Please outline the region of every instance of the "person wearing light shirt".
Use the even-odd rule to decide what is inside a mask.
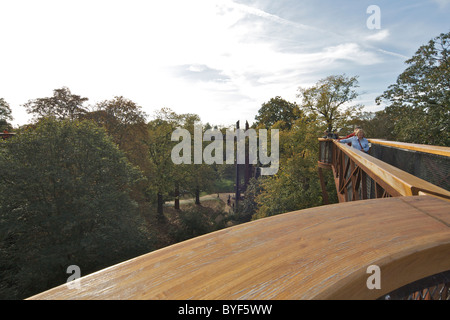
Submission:
[[[364,137],[364,132],[362,129],[358,129],[360,130],[357,130],[355,136],[351,137],[351,138],[339,140],[340,143],[351,143],[351,146],[356,149],[368,153],[370,147],[369,144],[368,140]]]

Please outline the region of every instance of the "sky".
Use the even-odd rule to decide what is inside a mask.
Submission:
[[[355,103],[364,104],[364,111],[376,111],[385,107],[375,105],[375,98],[386,90],[406,67],[405,61],[414,55],[418,48],[440,34],[450,32],[450,0],[223,0],[0,0],[0,96],[11,106],[14,126],[30,123],[31,115],[27,114],[23,104],[32,99],[52,96],[55,88],[68,87],[73,94],[89,98],[88,105],[122,96],[135,102],[152,118],[154,112],[164,107],[169,108],[178,113],[194,113],[199,115],[203,123],[229,126],[240,120],[252,123],[262,104],[277,96],[292,102],[301,102],[297,96],[299,87],[309,87],[327,76],[342,74],[359,77],[359,96]],[[373,5],[377,6],[380,11],[367,10]]]

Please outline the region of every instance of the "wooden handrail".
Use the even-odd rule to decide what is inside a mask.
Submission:
[[[401,196],[407,196],[423,194],[428,194],[448,199],[450,199],[450,192],[426,181],[397,168],[358,150],[334,140],[333,143],[335,148],[338,148],[354,161],[356,165],[362,168],[364,172],[377,182],[379,183],[383,183],[393,189]],[[321,138],[320,141],[324,141]]]
[[[449,202],[435,197],[425,196],[399,197],[350,202],[312,208],[266,218],[224,229],[155,251],[83,277],[79,279],[81,288],[70,288],[65,284],[29,298],[32,299],[231,299],[376,299],[403,286],[434,274],[450,270],[450,227]],[[371,289],[367,287],[368,267],[376,264],[380,268],[381,289]]]
[[[400,142],[384,140],[380,139],[368,139],[370,143],[382,145],[387,146],[414,151],[445,156],[450,158],[450,147],[438,146],[427,145],[421,144],[416,144]]]
[[[437,196],[442,197],[446,199],[450,199],[450,192],[415,176],[371,156],[365,153],[350,147],[351,146],[334,141],[334,145],[341,149],[345,153],[355,161],[355,163],[362,167],[365,172],[374,179],[378,180],[382,180],[388,184],[403,196],[418,195],[420,192]]]

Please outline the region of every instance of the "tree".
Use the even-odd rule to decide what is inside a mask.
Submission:
[[[87,113],[87,108],[83,104],[89,99],[80,96],[72,94],[68,87],[62,87],[62,88],[53,90],[53,96],[51,97],[41,98],[30,100],[26,103],[24,105],[28,113],[33,114],[36,120],[43,117],[54,117],[58,119],[63,119],[74,120],[79,118],[83,115]]]
[[[242,202],[242,206],[240,215],[239,219],[243,222],[250,220],[252,216],[256,213],[258,208],[258,204],[256,201],[257,196],[262,193],[262,179],[258,179],[254,178],[251,178],[247,187],[245,191],[245,196]]]
[[[395,140],[393,121],[390,118],[389,114],[387,114],[385,110],[381,110],[376,112],[363,112],[360,117],[354,125],[359,125],[364,128],[365,136],[372,138],[390,140]]]
[[[156,194],[157,211],[159,219],[163,219],[163,214],[164,194],[174,189],[174,165],[171,159],[171,151],[174,145],[171,139],[172,132],[176,129],[175,124],[162,119],[156,119],[148,122],[148,137],[145,143],[147,145],[148,155],[150,161],[151,169],[147,178],[150,183],[148,187],[148,192],[153,195]]]
[[[0,130],[8,130],[12,127],[11,126],[8,121],[13,120],[12,113],[12,112],[8,103],[2,98],[0,98]]]
[[[399,140],[407,142],[449,146],[450,142],[450,38],[450,33],[440,34],[418,49],[413,57],[406,61],[409,66],[399,76],[396,83],[392,85],[380,96],[376,100],[379,105],[383,101],[390,103],[385,109],[394,125],[394,132]]]
[[[279,96],[271,99],[267,102],[262,104],[262,107],[258,111],[258,113],[255,118],[257,127],[259,125],[268,129],[272,127],[275,123],[279,122],[279,126],[283,129],[290,129],[294,121],[300,117],[301,112],[297,104],[289,102],[283,99]]]
[[[125,154],[130,162],[141,170],[145,176],[149,176],[151,168],[149,161],[147,147],[144,142],[148,140],[148,133],[146,121],[147,116],[140,106],[131,100],[121,96],[115,96],[113,99],[100,102],[95,105],[92,111],[82,116],[82,119],[91,120],[106,130],[113,140]],[[132,197],[138,204],[140,212],[144,215],[147,213],[149,204],[145,192],[147,180],[133,186]]]
[[[93,121],[99,125],[104,127],[113,140],[126,155],[129,160],[135,165],[139,166],[143,171],[147,170],[148,165],[147,161],[145,144],[143,143],[147,138],[146,114],[139,105],[132,101],[121,96],[117,96],[110,100],[106,100],[96,104],[93,111],[84,115],[82,119],[88,119]]]
[[[106,128],[109,134],[113,137],[115,142],[122,148],[128,143],[129,131],[132,127],[140,127],[143,131],[145,130],[146,114],[141,107],[134,102],[121,96],[117,96],[110,100],[106,100],[101,102],[96,105],[94,111],[86,117],[92,119]]]
[[[168,108],[164,108],[156,112],[155,119],[148,123],[149,136],[146,142],[152,167],[151,174],[148,178],[152,183],[149,187],[149,193],[156,194],[157,204],[157,211],[160,219],[163,217],[163,209],[164,195],[173,193],[175,200],[175,208],[179,208],[178,201],[181,189],[195,196],[196,200],[196,204],[200,204],[199,200],[200,192],[208,190],[213,186],[217,173],[212,166],[204,164],[174,164],[171,157],[172,149],[178,142],[171,141],[172,133],[178,128],[186,129],[192,137],[194,133],[194,124],[200,123],[200,119],[198,115],[194,114],[177,114]],[[191,138],[191,145],[195,140]]]
[[[357,77],[348,77],[345,75],[333,75],[320,80],[315,85],[310,88],[301,88],[297,89],[300,93],[296,96],[302,99],[301,109],[308,113],[316,113],[326,124],[327,129],[330,133],[335,129],[344,127],[346,122],[359,111],[362,107],[358,105],[348,105],[359,95],[355,90],[358,86],[358,82]]]
[[[150,238],[144,230],[144,222],[135,209],[135,205],[129,196],[130,185],[142,177],[140,172],[129,164],[124,155],[111,140],[104,130],[87,121],[59,121],[52,119],[42,119],[35,126],[20,130],[15,137],[1,142],[0,150],[0,258],[2,267],[0,271],[0,293],[3,298],[24,298],[65,282],[68,276],[66,270],[69,265],[78,265],[84,275],[150,251]]]
[[[294,122],[290,130],[281,130],[279,139],[280,143],[280,167],[278,172],[275,176],[259,177],[260,181],[256,190],[252,190],[251,196],[255,203],[250,205],[255,211],[253,219],[261,218],[283,213],[317,206],[322,204],[322,195],[317,170],[317,160],[318,152],[317,131],[320,126],[314,115],[301,117]],[[332,176],[328,174],[327,179],[327,188],[333,195],[334,182]],[[331,198],[331,203],[337,199]]]

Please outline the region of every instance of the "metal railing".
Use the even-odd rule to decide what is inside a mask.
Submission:
[[[375,139],[369,139],[371,145],[370,154],[374,157],[398,168],[444,189],[450,191],[450,147],[415,144]]]
[[[417,281],[402,287],[382,296],[377,300],[450,300],[450,271],[446,271]]]

